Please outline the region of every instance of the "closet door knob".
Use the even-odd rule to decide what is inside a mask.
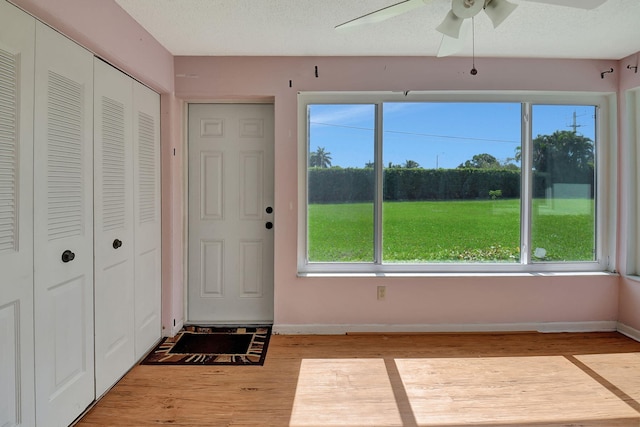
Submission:
[[[265,227],[268,229],[272,229],[273,227],[273,223],[271,222],[266,222]]]
[[[116,249],[120,248],[122,245],[122,241],[118,239],[115,239],[113,242],[113,248]]]
[[[72,251],[68,250],[65,250],[62,254],[62,262],[67,263],[74,260],[75,256],[75,255]]]

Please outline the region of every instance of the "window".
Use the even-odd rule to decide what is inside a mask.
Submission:
[[[599,193],[604,162],[600,126],[607,102],[606,97],[547,95],[499,95],[474,96],[417,94],[407,97],[394,94],[300,94],[299,103],[301,114],[301,184],[299,272],[428,272],[591,271],[607,269],[604,253],[609,244],[601,231],[607,205]]]
[[[309,105],[309,124],[308,197],[308,257],[315,262],[374,262],[374,206],[375,184],[373,163],[375,142],[374,136],[375,118],[375,105]]]
[[[553,261],[592,261],[596,260],[595,171],[595,106],[584,106],[533,105],[532,110],[532,175],[533,181],[531,226],[532,262]]]

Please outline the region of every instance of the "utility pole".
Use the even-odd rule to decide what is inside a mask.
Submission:
[[[578,127],[582,127],[584,125],[581,125],[577,124],[577,117],[576,112],[574,109],[573,115],[573,119],[572,124],[568,126],[568,127],[572,128],[574,133],[576,133]]]

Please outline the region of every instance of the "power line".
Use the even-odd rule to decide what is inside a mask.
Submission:
[[[384,130],[383,133],[388,133],[406,135],[425,137],[435,138],[454,139],[476,141],[492,142],[509,143],[520,143],[521,141],[512,140],[492,139],[470,137],[466,137],[446,135],[441,135],[429,134],[414,132],[401,131],[389,130]],[[374,131],[374,129],[370,128],[351,126],[325,123],[310,121],[310,124],[314,124],[319,125],[333,127],[345,128],[359,130]]]

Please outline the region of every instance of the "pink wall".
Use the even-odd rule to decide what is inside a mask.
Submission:
[[[184,217],[183,200],[184,186],[183,177],[184,153],[182,133],[182,117],[184,103],[171,94],[163,94],[161,98],[161,133],[163,137],[161,142],[162,162],[162,174],[161,178],[162,194],[162,250],[163,256],[162,283],[162,322],[164,333],[171,336],[180,329],[184,319],[183,280],[184,276],[183,263],[183,250]]]
[[[637,73],[635,70],[627,68],[627,66],[640,66],[640,52],[634,54],[620,60],[618,68],[620,76],[620,90],[625,91],[631,89],[635,89],[640,87],[640,68],[638,68]]]
[[[622,277],[620,281],[619,292],[619,322],[636,330],[640,331],[640,310],[638,309],[640,306],[640,283],[635,279],[631,279],[627,277]]]
[[[470,76],[471,61],[464,58],[412,58],[393,57],[379,58],[313,57],[176,57],[175,74],[191,76],[176,79],[176,96],[184,100],[271,97],[275,99],[276,217],[275,240],[275,324],[283,330],[313,330],[313,325],[386,325],[491,324],[616,321],[618,306],[618,277],[614,275],[581,276],[576,275],[472,277],[384,277],[356,278],[352,277],[312,278],[297,277],[296,256],[297,234],[297,91],[382,90],[548,90],[617,92],[618,76],[601,79],[600,72],[618,65],[613,61],[476,59],[478,76]],[[376,301],[377,285],[388,285],[386,301]],[[317,64],[320,76],[314,77]]]

